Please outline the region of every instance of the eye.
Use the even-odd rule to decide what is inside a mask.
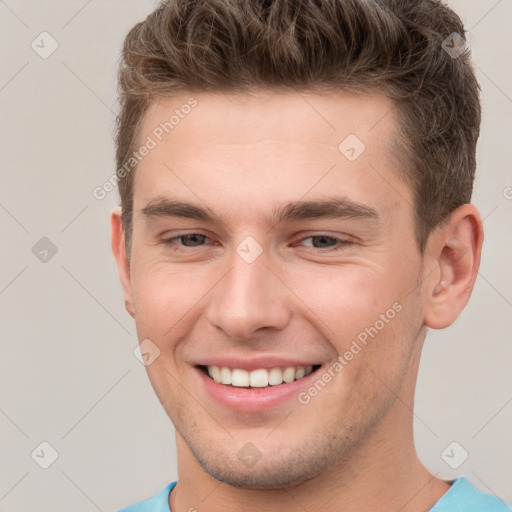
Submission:
[[[324,252],[335,250],[341,250],[345,246],[349,245],[351,242],[347,240],[341,238],[329,236],[324,234],[319,234],[303,238],[299,242],[299,244],[307,240],[311,240],[311,244],[305,244],[306,247],[311,247],[315,249],[328,249]],[[338,247],[335,245],[338,244]]]
[[[206,236],[198,233],[191,233],[177,236],[169,239],[163,240],[163,243],[168,246],[174,247],[179,239],[182,242],[181,247],[194,247],[202,245],[204,241],[208,239]]]
[[[351,243],[349,240],[344,239],[323,234],[318,234],[300,239],[295,245],[301,245],[313,249],[324,249],[320,252],[328,252],[342,249]],[[176,236],[162,241],[162,243],[176,250],[180,250],[182,248],[189,248],[198,247],[204,245],[209,239],[207,236],[199,233],[189,233]],[[304,243],[309,240],[311,243]]]

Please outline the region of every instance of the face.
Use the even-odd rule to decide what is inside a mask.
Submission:
[[[135,175],[132,245],[128,280],[125,289],[128,307],[135,317],[139,340],[148,340],[161,354],[146,368],[152,384],[181,439],[207,473],[232,485],[255,488],[279,488],[306,481],[336,465],[346,464],[372,440],[396,437],[402,416],[395,397],[412,397],[417,355],[424,335],[421,297],[422,261],[414,235],[412,191],[403,180],[390,143],[397,127],[390,101],[376,93],[357,96],[261,92],[256,95],[199,94],[166,99],[152,105],[145,117],[140,140],[157,142],[139,164]],[[161,127],[178,109],[179,113],[167,135]]]

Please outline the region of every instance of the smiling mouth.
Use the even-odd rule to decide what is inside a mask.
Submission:
[[[318,370],[322,365],[287,367],[278,367],[267,369],[258,369],[250,371],[236,368],[233,369],[225,367],[199,365],[198,368],[211,379],[220,384],[232,387],[251,388],[263,388],[290,383],[303,378]]]

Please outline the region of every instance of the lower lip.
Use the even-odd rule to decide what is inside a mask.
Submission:
[[[309,386],[312,379],[317,377],[318,370],[311,373],[307,376],[295,381],[274,386],[270,386],[263,388],[247,388],[230,386],[221,384],[208,377],[200,368],[194,368],[207,392],[212,398],[220,404],[232,410],[240,412],[256,412],[270,410],[282,405],[292,398],[296,398],[303,389]]]

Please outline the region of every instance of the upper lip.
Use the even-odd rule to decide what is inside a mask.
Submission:
[[[288,357],[265,356],[253,357],[249,358],[245,357],[220,357],[214,357],[201,359],[193,363],[197,366],[211,366],[226,367],[232,369],[243,369],[249,371],[260,369],[269,369],[277,367],[286,368],[288,367],[313,366],[321,365],[321,362],[302,359],[292,359]]]

